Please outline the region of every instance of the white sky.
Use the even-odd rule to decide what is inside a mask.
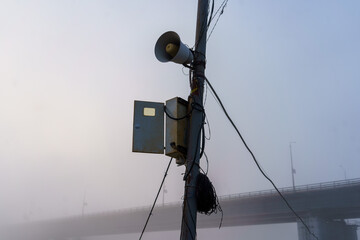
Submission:
[[[88,204],[84,212],[95,212],[152,204],[169,158],[159,155],[131,153],[133,106],[134,99],[163,102],[177,95],[186,99],[189,92],[188,79],[182,72],[182,66],[171,63],[165,64],[158,62],[154,55],[154,44],[162,33],[169,30],[177,31],[185,44],[194,45],[197,1],[3,1],[0,10],[0,185],[2,191],[0,203],[0,222],[32,220],[80,214],[84,193]],[[259,1],[237,0],[229,2],[207,45],[207,65],[206,74],[222,99],[230,114],[265,170],[280,187],[291,186],[289,142],[294,140],[293,151],[296,184],[305,184],[345,179],[360,177],[360,94],[360,3],[354,0],[344,1]],[[272,188],[261,175],[212,96],[208,94],[206,109],[211,128],[211,140],[207,142],[206,151],[210,162],[209,175],[220,195]],[[168,191],[166,202],[179,201],[183,193],[182,168],[172,165],[166,184]],[[216,8],[222,3],[216,0]]]

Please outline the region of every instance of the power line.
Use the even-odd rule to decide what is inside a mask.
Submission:
[[[259,170],[266,179],[272,184],[274,188],[285,203],[287,206],[292,212],[301,222],[310,234],[317,239],[319,238],[312,232],[308,226],[304,221],[295,211],[283,195],[279,190],[275,184],[265,173],[256,159],[253,153],[249,147],[248,146],[240,132],[227,112],[221,100],[209,81],[206,77],[207,76],[203,76],[205,80],[214,94],[220,105],[224,113],[236,131],[241,140],[248,151],[251,155],[255,163]]]
[[[215,18],[218,13],[225,3],[225,5],[226,5],[228,1],[229,0],[224,0],[215,13],[210,20],[211,21]]]
[[[170,166],[173,159],[174,158],[171,158],[168,165],[165,173],[160,186],[157,194],[151,209],[145,224],[142,231],[141,236],[140,234],[139,240],[141,240],[142,237],[144,233],[147,226],[149,220],[151,216],[156,203],[161,190],[163,185],[168,172]]]
[[[212,0],[212,5],[209,19],[208,20],[207,28],[209,28],[210,25],[213,18],[213,14],[214,10],[215,0]]]
[[[211,30],[209,35],[208,36],[206,41],[208,41],[219,20],[221,16],[224,12],[224,10],[227,4],[228,0],[224,0],[212,18],[211,20],[210,18],[210,22],[215,18],[219,11],[221,8],[221,10],[220,14],[219,14],[217,19]],[[209,29],[209,24],[208,27]]]

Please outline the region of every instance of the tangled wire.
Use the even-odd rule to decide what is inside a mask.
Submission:
[[[217,211],[221,212],[222,215],[221,220],[219,227],[220,228],[222,224],[223,216],[223,212],[220,205],[215,189],[208,177],[204,174],[200,172],[197,178],[197,187],[196,194],[197,206],[197,210],[198,212],[203,214],[210,215],[213,213],[217,213]]]

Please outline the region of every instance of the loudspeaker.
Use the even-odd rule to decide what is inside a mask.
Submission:
[[[193,59],[193,55],[189,48],[182,43],[179,36],[176,32],[170,31],[168,31],[160,36],[155,45],[155,55],[157,59],[161,62],[167,62],[171,61],[176,63],[183,64],[191,63]]]

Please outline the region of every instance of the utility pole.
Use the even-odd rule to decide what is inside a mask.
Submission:
[[[295,192],[295,184],[294,175],[296,171],[295,170],[293,166],[293,162],[292,151],[292,143],[297,143],[295,142],[291,142],[289,143],[290,153],[291,166],[292,180],[293,189]]]
[[[209,0],[198,0],[198,6],[196,30],[195,48],[193,64],[192,63],[194,69],[189,104],[189,109],[193,109],[190,120],[188,142],[187,158],[186,165],[184,198],[183,209],[183,213],[180,240],[196,240],[196,235],[197,208],[196,195],[196,189],[197,177],[199,174],[200,150],[200,132],[203,125],[204,118],[203,105],[203,94],[205,75],[204,76],[205,68],[205,62],[207,31],[207,21],[209,4]]]

